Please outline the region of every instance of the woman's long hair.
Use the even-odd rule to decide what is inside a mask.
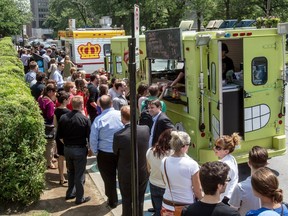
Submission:
[[[167,153],[167,151],[171,150],[171,148],[169,144],[169,142],[171,139],[171,135],[172,129],[167,129],[163,131],[159,137],[157,142],[153,148],[153,155],[159,158],[161,158],[161,156],[165,156]]]

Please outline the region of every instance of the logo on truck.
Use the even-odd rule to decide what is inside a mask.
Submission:
[[[77,50],[79,54],[81,59],[98,59],[100,58],[101,46],[98,44],[92,44],[89,42],[86,44],[82,44],[78,46]]]

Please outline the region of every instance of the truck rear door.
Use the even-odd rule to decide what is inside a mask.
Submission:
[[[222,101],[222,72],[221,45],[221,41],[213,40],[211,40],[209,46],[209,57],[210,61],[209,65],[210,69],[210,78],[209,76],[210,88],[209,116],[210,126],[210,130],[212,133],[214,141],[216,139],[223,134],[223,119],[222,114],[223,110]]]
[[[243,39],[243,64],[243,77],[244,85],[243,89],[244,105],[244,140],[247,141],[255,139],[263,138],[275,135],[275,121],[281,109],[281,103],[279,100],[281,93],[281,81],[279,76],[281,68],[281,55],[282,51],[281,44],[281,38],[274,35],[270,36],[260,37],[248,37]]]

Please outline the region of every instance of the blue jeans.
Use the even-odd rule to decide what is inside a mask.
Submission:
[[[165,192],[165,189],[160,187],[158,187],[150,183],[149,182],[150,186],[150,190],[152,203],[154,210],[155,208],[155,214],[153,215],[157,216],[161,216],[160,212],[162,207],[163,196]]]

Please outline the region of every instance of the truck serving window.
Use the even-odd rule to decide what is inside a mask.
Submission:
[[[264,57],[257,57],[252,60],[252,69],[251,67],[252,75],[252,83],[255,85],[263,85],[267,82],[268,74],[267,68],[268,70],[267,63],[267,59]]]

